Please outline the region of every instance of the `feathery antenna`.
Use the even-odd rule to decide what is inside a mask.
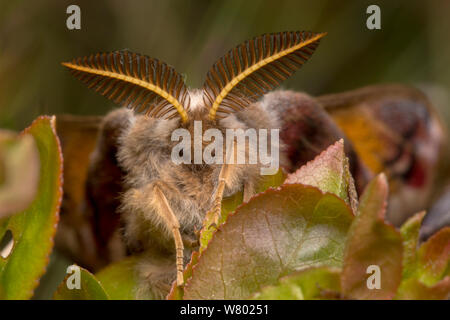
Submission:
[[[95,54],[88,57],[74,59],[70,62],[61,63],[69,69],[73,75],[92,89],[116,103],[132,109],[139,113],[143,113],[151,117],[167,119],[174,118],[178,114],[185,123],[188,119],[187,110],[189,110],[190,98],[188,90],[181,75],[171,67],[161,61],[127,51],[115,51],[117,52]]]
[[[257,100],[263,95],[276,87],[283,81],[289,77],[309,59],[318,45],[320,40],[327,33],[295,32],[282,32],[284,33],[266,34],[245,42],[234,48],[216,62],[209,71],[203,88],[204,102],[210,109],[209,116],[211,120],[224,117],[231,113],[244,109]]]

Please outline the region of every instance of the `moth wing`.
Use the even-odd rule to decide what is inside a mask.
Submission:
[[[430,208],[424,218],[421,226],[420,235],[420,240],[425,241],[434,234],[440,230],[445,227],[450,227],[450,185],[447,185],[444,190]]]
[[[408,86],[392,84],[370,86],[346,92],[321,96],[317,98],[318,103],[328,112],[337,125],[351,141],[358,156],[373,175],[384,171],[388,176],[391,196],[387,216],[390,221],[397,225],[401,224],[408,216],[426,208],[429,202],[439,162],[445,142],[444,130],[428,98],[421,91]]]
[[[110,127],[106,128],[104,124],[105,117],[89,116],[59,115],[56,119],[58,135],[60,139],[64,158],[64,195],[61,210],[61,216],[56,239],[56,244],[58,248],[79,264],[87,267],[91,270],[95,270],[107,264],[117,256],[122,256],[122,249],[116,234],[119,224],[119,217],[116,211],[119,204],[118,196],[121,191],[122,172],[118,166],[114,155],[117,148],[117,134],[121,129],[121,122],[117,121]]]
[[[368,171],[357,157],[351,141],[347,138],[344,132],[338,127],[330,116],[317,102],[314,98],[306,94],[292,91],[276,91],[266,95],[259,103],[269,114],[273,114],[274,118],[278,118],[280,129],[280,137],[283,147],[283,153],[287,159],[285,166],[288,172],[293,172],[309,161],[313,159],[328,147],[340,139],[344,139],[345,152],[349,160],[350,170],[355,180],[355,184],[358,192],[361,192],[369,180]]]

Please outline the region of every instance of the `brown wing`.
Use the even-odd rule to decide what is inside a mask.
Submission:
[[[284,147],[284,154],[287,159],[287,171],[292,172],[313,159],[328,147],[340,139],[344,139],[345,152],[349,158],[351,172],[355,180],[357,191],[360,193],[367,183],[369,178],[367,170],[362,164],[357,157],[352,144],[338,127],[333,120],[317,102],[314,98],[306,94],[289,91],[276,91],[266,95],[260,103],[271,114],[275,113],[275,116],[280,119],[280,137]]]
[[[398,225],[408,216],[426,208],[436,173],[436,169],[444,141],[443,129],[432,109],[430,102],[422,92],[416,89],[401,85],[380,85],[370,86],[347,92],[322,96],[317,98],[318,103],[323,106],[339,127],[352,142],[358,155],[362,161],[374,174],[384,171],[389,176],[391,197],[389,204],[388,219]]]
[[[445,227],[450,227],[450,184],[447,184],[443,191],[438,198],[433,204],[428,211],[423,220],[420,232],[420,240],[425,241],[432,235],[441,229]]]
[[[121,191],[122,172],[117,165],[115,154],[117,147],[117,138],[122,126],[127,121],[118,121],[105,123],[104,117],[61,115],[56,118],[58,135],[61,141],[64,159],[64,196],[61,211],[61,219],[59,224],[56,242],[57,247],[71,257],[75,262],[92,270],[96,270],[123,255],[121,244],[116,234],[119,224],[119,217],[116,211],[119,204],[118,196]]]

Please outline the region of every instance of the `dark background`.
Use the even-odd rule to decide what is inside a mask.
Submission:
[[[328,33],[312,58],[298,73],[282,86],[288,88],[307,92],[314,95],[342,91],[380,82],[401,82],[421,87],[429,93],[443,117],[448,118],[448,94],[450,86],[450,19],[450,0],[418,1],[350,1],[324,0],[307,1],[293,0],[264,1],[260,0],[161,0],[157,1],[127,0],[66,1],[62,0],[12,1],[0,0],[0,127],[21,130],[40,114],[70,113],[75,114],[104,114],[114,106],[111,102],[89,90],[75,79],[61,66],[59,62],[98,52],[111,51],[125,48],[163,60],[185,75],[189,87],[201,87],[207,70],[216,59],[241,42],[263,33],[296,30],[308,30]],[[72,3],[81,6],[81,30],[67,30],[66,25],[66,7]],[[381,30],[367,30],[366,25],[366,7],[374,3],[381,7]]]

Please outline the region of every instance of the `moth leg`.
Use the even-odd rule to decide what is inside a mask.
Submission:
[[[244,183],[243,194],[243,202],[248,202],[250,199],[255,193],[254,186],[252,182],[247,181]]]
[[[177,218],[171,208],[164,194],[157,185],[154,190],[160,206],[160,213],[162,217],[172,232],[174,238],[176,251],[176,257],[177,279],[177,285],[179,286],[183,285],[184,281],[183,276],[183,270],[184,266],[183,262],[184,258],[184,247],[183,242],[180,231],[180,226]]]
[[[213,203],[214,222],[217,226],[218,224],[221,213],[221,205],[223,197],[224,190],[226,185],[226,181],[228,180],[230,173],[230,165],[226,163],[222,165],[219,175],[219,178],[218,185]]]

